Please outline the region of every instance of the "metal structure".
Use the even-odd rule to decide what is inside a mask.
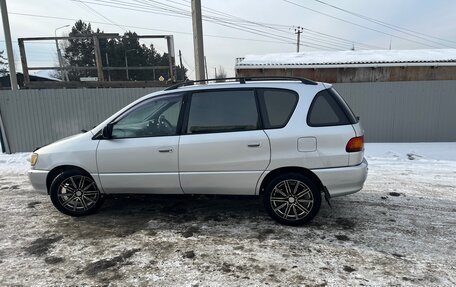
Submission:
[[[128,70],[151,70],[155,78],[155,70],[164,70],[168,71],[171,83],[176,81],[174,39],[172,35],[139,35],[135,38],[142,39],[166,39],[167,43],[167,50],[169,66],[134,66],[116,67],[110,66],[104,67],[102,61],[102,56],[100,46],[99,39],[119,39],[123,37],[118,34],[99,33],[101,34],[86,35],[65,37],[46,37],[18,38],[18,42],[23,72],[24,78],[24,86],[27,88],[54,88],[69,87],[73,88],[82,87],[136,87],[159,86],[164,86],[162,84],[150,81],[141,81],[129,82],[119,81],[109,82],[105,80],[104,71],[106,71],[110,79],[109,72],[115,70],[125,70],[128,74]],[[39,41],[56,41],[56,44],[59,40],[82,39],[87,39],[89,38],[93,39],[95,55],[95,66],[87,67],[80,67],[74,66],[66,67],[60,64],[60,67],[46,66],[42,66],[30,67],[27,62],[27,58],[25,46],[26,42]],[[63,82],[34,83],[30,81],[30,71],[35,70],[54,70],[67,72],[73,70],[97,70],[97,83],[73,81],[74,82]],[[60,51],[57,43],[56,46],[58,52]],[[59,62],[61,63],[62,59],[59,55]]]
[[[454,94],[456,87],[456,81],[417,81],[415,82],[352,83],[334,84],[335,87],[350,105],[356,115],[360,116],[365,131],[366,141],[371,142],[409,142],[456,141],[456,134],[453,129],[456,121],[456,98]],[[3,121],[3,128],[0,134],[3,135],[3,142],[9,143],[10,152],[26,152],[64,137],[77,133],[82,129],[88,129],[101,122],[113,113],[132,101],[148,93],[159,90],[161,88],[142,88],[120,89],[111,88],[109,89],[79,89],[2,91],[0,98],[0,114]]]
[[[0,0],[0,7],[3,25],[3,27],[5,38],[5,42],[7,53],[9,69],[11,88],[13,90],[17,90],[18,88],[17,78],[13,52],[11,34],[10,30],[8,14],[7,9],[6,0]]]

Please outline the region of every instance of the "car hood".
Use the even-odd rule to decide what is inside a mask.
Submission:
[[[42,153],[55,152],[55,151],[69,148],[74,144],[76,144],[82,140],[86,139],[87,137],[91,138],[92,134],[93,133],[87,132],[83,133],[82,133],[66,137],[61,139],[42,147],[37,150],[38,153]]]

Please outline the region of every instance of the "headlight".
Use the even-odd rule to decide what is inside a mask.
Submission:
[[[32,153],[31,160],[31,166],[35,166],[38,160],[38,154],[36,153]]]

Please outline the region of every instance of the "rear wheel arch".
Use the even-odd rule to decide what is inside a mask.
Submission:
[[[80,167],[71,165],[62,165],[60,166],[54,167],[48,174],[46,178],[46,185],[48,194],[49,194],[51,185],[54,179],[60,174],[65,171],[70,170],[75,170],[80,172],[92,178],[91,174],[84,169]]]
[[[290,167],[283,167],[275,169],[268,173],[262,181],[260,186],[259,193],[260,197],[262,195],[265,189],[269,183],[270,182],[276,177],[286,173],[295,173],[303,175],[307,177],[314,182],[315,185],[322,191],[324,190],[324,186],[318,176],[310,170],[302,167],[292,166],[288,166]]]

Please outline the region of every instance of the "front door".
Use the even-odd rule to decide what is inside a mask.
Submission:
[[[97,150],[97,162],[100,180],[104,191],[108,193],[183,193],[179,183],[178,168],[179,139],[178,130],[182,100],[182,95],[153,98],[138,104],[114,121],[112,138],[100,140]]]
[[[255,194],[255,188],[260,177],[269,164],[270,160],[270,147],[268,138],[261,128],[254,90],[224,90],[199,92],[191,94],[190,106],[188,110],[188,121],[181,136],[179,147],[179,156],[180,178],[182,188],[185,193],[208,194]]]

